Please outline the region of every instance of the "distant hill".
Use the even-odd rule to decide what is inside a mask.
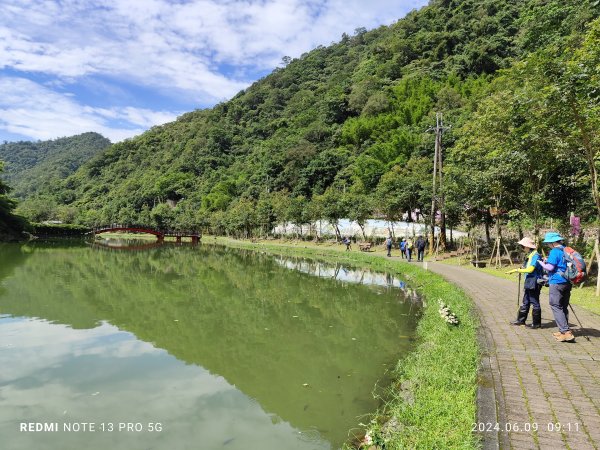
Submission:
[[[4,171],[1,177],[12,189],[11,195],[23,199],[41,190],[50,191],[63,180],[73,173],[86,161],[111,145],[108,139],[95,132],[88,132],[79,135],[52,140],[35,142],[23,141],[0,144],[0,160],[5,162]]]

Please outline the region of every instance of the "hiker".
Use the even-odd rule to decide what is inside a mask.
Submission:
[[[423,261],[424,257],[424,251],[426,247],[426,242],[423,236],[419,235],[415,245],[417,250],[417,260],[419,261]]]
[[[556,339],[561,342],[575,342],[575,337],[569,327],[568,320],[569,311],[568,310],[572,284],[562,275],[567,269],[567,265],[564,256],[564,239],[558,232],[549,232],[545,234],[543,243],[548,245],[551,249],[549,254],[545,261],[538,260],[539,265],[548,272],[549,296],[549,302],[554,318],[559,330],[553,334]]]
[[[351,249],[351,241],[348,237],[344,237],[343,242],[346,246],[346,251],[350,251]]]
[[[399,249],[401,254],[401,258],[404,259],[405,257],[406,246],[406,242],[405,238],[402,238],[399,244]]]
[[[390,257],[391,257],[392,242],[392,238],[393,237],[389,236],[388,237],[385,242],[385,243],[387,250],[387,256]]]
[[[530,306],[532,307],[532,323],[528,326],[532,329],[536,329],[541,327],[541,310],[539,298],[542,285],[538,283],[538,279],[543,277],[543,270],[537,263],[540,258],[536,245],[531,238],[526,237],[517,242],[521,246],[524,252],[530,252],[526,256],[522,266],[520,268],[511,270],[505,273],[509,274],[513,273],[526,274],[524,282],[524,290],[522,304],[519,309],[517,319],[510,324],[515,325],[525,325],[526,320],[529,312]]]
[[[408,238],[405,245],[406,257],[408,262],[411,262],[411,258],[413,249],[413,243],[412,239]]]

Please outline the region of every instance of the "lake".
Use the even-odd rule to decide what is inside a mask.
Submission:
[[[399,278],[346,267],[209,245],[137,245],[126,249],[75,242],[61,242],[0,245],[0,433],[3,449],[261,449],[339,449],[380,404],[372,395],[388,383],[387,371],[413,347],[412,338],[420,309],[418,298]]]

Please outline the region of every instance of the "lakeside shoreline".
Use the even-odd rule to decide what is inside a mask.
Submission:
[[[387,258],[383,249],[378,248],[371,252],[345,251],[343,246],[338,244],[319,244],[297,241],[284,242],[271,240],[242,241],[224,237],[204,236],[203,243],[260,251],[275,255],[300,256],[331,262],[343,262],[359,267],[401,275],[414,287],[423,298],[423,313],[416,330],[416,342],[414,350],[398,362],[393,373],[393,381],[384,403],[368,423],[366,431],[369,437],[361,448],[381,448],[376,445],[384,445],[389,448],[479,448],[479,438],[472,433],[472,424],[476,422],[477,407],[478,371],[480,352],[477,336],[479,322],[472,300],[458,287],[446,281],[440,276],[422,268],[421,264],[404,262],[399,256]],[[459,326],[447,325],[440,316],[438,300],[442,300],[460,319]],[[355,439],[355,445],[361,444]]]
[[[208,245],[214,244],[284,256],[296,256],[329,262],[339,262],[376,271],[401,275],[423,298],[423,312],[416,329],[414,349],[397,363],[392,373],[392,381],[380,409],[361,421],[366,423],[366,431],[372,444],[360,448],[379,448],[371,445],[383,445],[387,448],[479,448],[478,436],[472,433],[472,424],[476,422],[478,381],[477,377],[480,350],[477,338],[478,319],[471,299],[459,288],[447,282],[440,276],[423,269],[420,263],[402,261],[396,248],[392,258],[386,258],[384,247],[375,247],[371,252],[345,251],[344,245],[329,242],[319,243],[291,240],[286,242],[271,239],[248,241],[205,235],[201,241]],[[459,327],[446,324],[438,311],[438,300],[442,300],[460,320]],[[111,238],[155,240],[153,236],[112,233]],[[363,435],[353,436],[349,433],[349,440],[346,449],[359,447]]]

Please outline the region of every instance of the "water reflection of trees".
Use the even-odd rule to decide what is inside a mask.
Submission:
[[[77,327],[92,327],[103,319],[169,352],[182,361],[203,366],[213,373],[221,375],[248,395],[258,400],[264,409],[303,429],[315,424],[327,432],[326,437],[338,443],[345,439],[346,430],[356,425],[356,417],[376,407],[369,393],[384,370],[383,364],[394,362],[410,345],[408,338],[414,329],[411,302],[407,302],[400,291],[317,278],[304,273],[285,269],[270,256],[224,248],[184,248],[162,247],[145,252],[121,253],[91,251],[87,248],[51,249],[41,247],[28,259],[11,287],[15,296],[0,299],[2,310],[14,315],[35,316]]]
[[[0,295],[2,295],[4,291],[2,285],[2,281],[9,276],[13,275],[15,268],[23,264],[29,256],[32,250],[28,245],[6,244],[0,243]]]
[[[405,299],[417,305],[421,306],[421,298],[416,289],[412,287],[398,276],[396,276],[388,272],[385,273],[375,272],[368,269],[352,267],[341,263],[330,264],[315,260],[303,258],[303,257],[278,256],[273,259],[283,267],[305,273],[322,278],[330,278],[335,280],[357,284],[365,284],[369,286],[382,286],[392,289],[400,289]]]

